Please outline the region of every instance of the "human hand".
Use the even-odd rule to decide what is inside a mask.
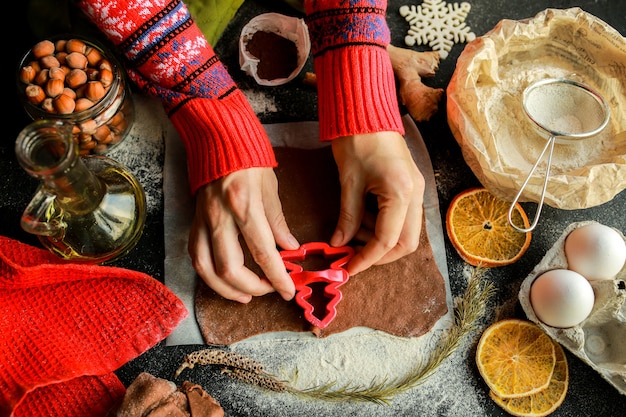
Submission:
[[[338,138],[332,141],[332,149],[339,171],[341,190],[340,212],[337,227],[330,241],[332,246],[343,246],[354,238],[365,243],[364,247],[355,255],[346,267],[350,275],[357,274],[375,264],[382,264],[394,261],[416,250],[418,245],[422,226],[423,200],[425,185],[423,176],[415,164],[404,138],[398,132],[379,132]],[[365,202],[367,193],[376,197],[378,213],[366,213]]]
[[[294,296],[295,286],[285,267],[276,245],[291,250],[299,248],[299,243],[290,232],[285,220],[278,194],[278,184],[273,168],[250,168],[234,172],[199,189],[196,198],[196,208],[189,238],[188,248],[194,269],[206,283],[210,287],[225,298],[245,303],[249,302],[253,296],[260,296],[277,290],[284,299],[289,300]],[[244,265],[244,253],[238,237],[241,233],[252,256],[266,276],[261,278]]]

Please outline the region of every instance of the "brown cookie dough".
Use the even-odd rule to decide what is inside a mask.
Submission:
[[[286,302],[276,293],[254,298],[249,304],[243,304],[227,300],[218,295],[200,280],[195,296],[195,313],[204,341],[208,344],[230,344],[261,333],[285,331],[303,332],[312,331],[320,338],[355,327],[362,326],[384,331],[400,337],[414,337],[426,334],[447,311],[445,281],[436,264],[425,226],[423,227],[419,246],[417,251],[392,263],[373,267],[350,278],[341,288],[344,297],[337,306],[337,317],[324,329],[313,329],[304,317],[302,309],[293,301]],[[276,170],[279,183],[279,192],[287,222],[296,238],[302,243],[314,241],[328,242],[337,222],[340,193],[337,169],[329,146],[320,149],[306,150],[294,148],[274,148],[279,164]],[[253,265],[247,253],[247,265]],[[249,267],[259,273],[259,268]]]

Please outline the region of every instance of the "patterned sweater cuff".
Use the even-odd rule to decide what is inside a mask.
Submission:
[[[169,117],[183,141],[187,152],[189,181],[192,194],[196,193],[199,188],[206,184],[238,170],[253,167],[276,167],[276,162],[274,153],[267,135],[243,93],[238,89],[228,96],[219,100],[215,99],[198,98],[188,101]]]
[[[314,59],[314,64],[317,77],[320,130],[320,139],[326,141],[348,135],[386,131],[395,131],[404,134],[397,98],[394,74],[387,51],[381,47],[349,46],[327,51]]]

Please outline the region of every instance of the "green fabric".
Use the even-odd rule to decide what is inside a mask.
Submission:
[[[244,1],[245,0],[184,0],[190,13],[210,44],[214,46]]]

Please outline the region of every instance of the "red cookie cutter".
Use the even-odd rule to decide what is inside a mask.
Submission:
[[[283,261],[296,287],[295,299],[297,304],[304,309],[304,316],[313,326],[323,329],[336,317],[336,307],[343,297],[339,287],[348,281],[349,273],[343,268],[354,255],[354,249],[348,246],[334,247],[322,242],[311,242],[302,245],[296,250],[285,250],[280,252]],[[303,266],[293,262],[298,261],[303,262],[309,255],[321,255],[325,258],[338,258],[330,264],[330,268],[323,270],[305,271]],[[311,302],[313,294],[312,284],[319,283],[325,284],[323,292],[324,298],[328,300],[325,309],[325,315],[315,314],[315,307]]]

